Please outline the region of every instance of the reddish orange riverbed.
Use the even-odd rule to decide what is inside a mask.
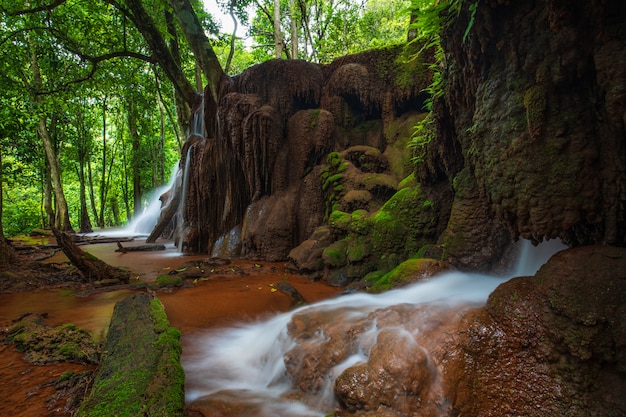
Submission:
[[[206,276],[196,280],[192,287],[157,291],[156,295],[163,303],[172,325],[180,329],[184,335],[206,328],[225,325],[242,320],[253,320],[270,314],[290,310],[291,299],[271,285],[284,279],[300,292],[307,302],[314,302],[337,295],[342,290],[317,282],[310,282],[305,277],[287,272],[286,264],[244,261],[236,260],[216,273],[207,272]],[[100,293],[78,298],[72,291],[51,290],[13,294],[0,294],[0,326],[8,327],[13,319],[26,312],[47,313],[48,324],[73,323],[88,330],[99,340],[104,337],[114,305],[117,301],[131,293],[127,290]],[[45,402],[54,391],[46,382],[68,371],[77,372],[83,368],[77,365],[64,364],[37,366],[23,362],[12,346],[0,346],[0,415],[9,415],[18,417],[69,416],[60,406],[54,411],[47,410]],[[139,279],[149,281],[178,267],[186,261],[204,259],[208,256],[183,256],[170,249],[164,252],[143,252],[115,253],[115,244],[100,244],[82,247],[112,265],[128,268]],[[63,256],[57,255],[48,262],[64,262]]]

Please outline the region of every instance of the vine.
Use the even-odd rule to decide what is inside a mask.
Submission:
[[[413,152],[412,163],[417,164],[423,162],[426,152],[426,146],[434,137],[435,133],[432,112],[432,105],[435,99],[443,96],[445,80],[442,69],[445,65],[445,55],[442,48],[440,35],[443,29],[459,16],[465,0],[413,0],[411,6],[413,19],[410,28],[417,35],[411,42],[421,41],[425,45],[416,53],[421,54],[426,49],[434,48],[434,62],[428,65],[433,74],[431,84],[423,90],[430,96],[425,102],[425,108],[430,114],[417,124],[409,144]],[[477,11],[480,0],[476,0],[468,6],[470,17],[462,38],[464,43],[474,25]]]

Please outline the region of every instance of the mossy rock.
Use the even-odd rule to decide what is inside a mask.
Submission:
[[[437,274],[451,269],[452,267],[449,263],[434,259],[424,258],[418,259],[409,259],[403,262],[395,268],[378,279],[372,286],[370,291],[375,293],[406,285],[429,278]]]
[[[344,239],[335,242],[323,250],[322,254],[322,258],[325,265],[336,268],[343,266],[347,264],[347,256],[348,240]]]
[[[352,220],[352,217],[350,213],[343,212],[339,210],[336,210],[331,213],[328,221],[331,227],[336,230],[346,232],[350,230],[350,224]]]
[[[363,259],[371,254],[371,247],[369,243],[366,239],[350,239],[346,250],[347,252],[347,259],[348,263],[353,263],[362,261]]]
[[[182,277],[175,275],[161,275],[156,278],[157,287],[161,288],[172,287],[179,287],[183,285],[183,281]]]
[[[105,343],[103,356],[90,395],[81,405],[75,415],[84,417],[127,416],[165,416],[180,417],[184,416],[184,372],[180,363],[180,355],[182,351],[180,343],[180,333],[177,329],[170,327],[162,304],[151,295],[144,293],[136,293],[117,303],[115,307]]]
[[[14,343],[19,351],[24,353],[24,359],[29,362],[37,364],[43,364],[55,362],[69,362],[94,364],[99,362],[100,347],[94,341],[89,333],[73,324],[65,324],[55,327],[49,327],[40,315],[28,314],[15,323],[8,331],[8,340]]]

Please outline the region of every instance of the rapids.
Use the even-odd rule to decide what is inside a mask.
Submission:
[[[447,415],[447,401],[439,386],[440,364],[435,363],[429,351],[436,349],[428,340],[437,341],[446,328],[446,323],[457,319],[462,311],[484,304],[489,294],[507,278],[457,272],[450,272],[411,286],[377,295],[359,293],[346,295],[307,306],[254,323],[243,323],[228,328],[216,329],[184,337],[185,349],[182,360],[186,375],[186,396],[191,408],[210,410],[238,410],[224,414],[232,417],[247,415],[295,417],[306,416],[324,416],[339,405],[334,392],[348,385],[348,395],[342,400],[343,406],[351,401],[350,395],[362,396],[357,400],[368,402],[363,397],[377,394],[368,390],[392,391],[397,388],[372,385],[376,375],[367,375],[376,366],[387,365],[370,364],[398,345],[400,356],[423,357],[424,371],[415,370],[410,378],[397,383],[412,384],[416,374],[430,381],[430,389],[414,388],[415,392],[422,391],[422,401],[439,405],[430,415]],[[531,275],[556,252],[565,247],[559,242],[552,241],[533,248],[527,241],[521,244],[518,257],[519,261],[511,276]],[[401,368],[415,366],[405,359],[392,359]],[[393,398],[409,395],[411,389],[404,386]],[[350,368],[359,370],[351,373]]]

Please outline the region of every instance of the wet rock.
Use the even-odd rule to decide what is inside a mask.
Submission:
[[[289,256],[289,260],[296,269],[307,272],[321,270],[323,266],[322,254],[324,249],[333,242],[334,239],[331,230],[329,226],[319,226],[311,236],[311,237],[303,242],[298,246],[290,251]]]
[[[463,353],[459,357],[463,371],[456,394],[455,407],[462,415],[487,416],[490,412],[500,415],[531,415],[541,409],[543,415],[565,415],[575,417],[592,415],[616,417],[626,414],[626,401],[622,394],[626,389],[626,326],[622,318],[626,316],[626,248],[592,246],[567,250],[557,254],[532,277],[517,278],[499,286],[490,297],[484,312],[479,312],[467,322],[469,330],[460,342]]]
[[[422,401],[421,392],[428,393],[430,384],[434,375],[434,365],[430,362],[429,355],[416,342],[412,334],[404,330],[389,328],[378,333],[376,344],[372,347],[367,363],[363,363],[350,367],[340,374],[335,381],[334,390],[340,403],[349,411],[373,411],[385,407],[399,411],[416,409]]]

